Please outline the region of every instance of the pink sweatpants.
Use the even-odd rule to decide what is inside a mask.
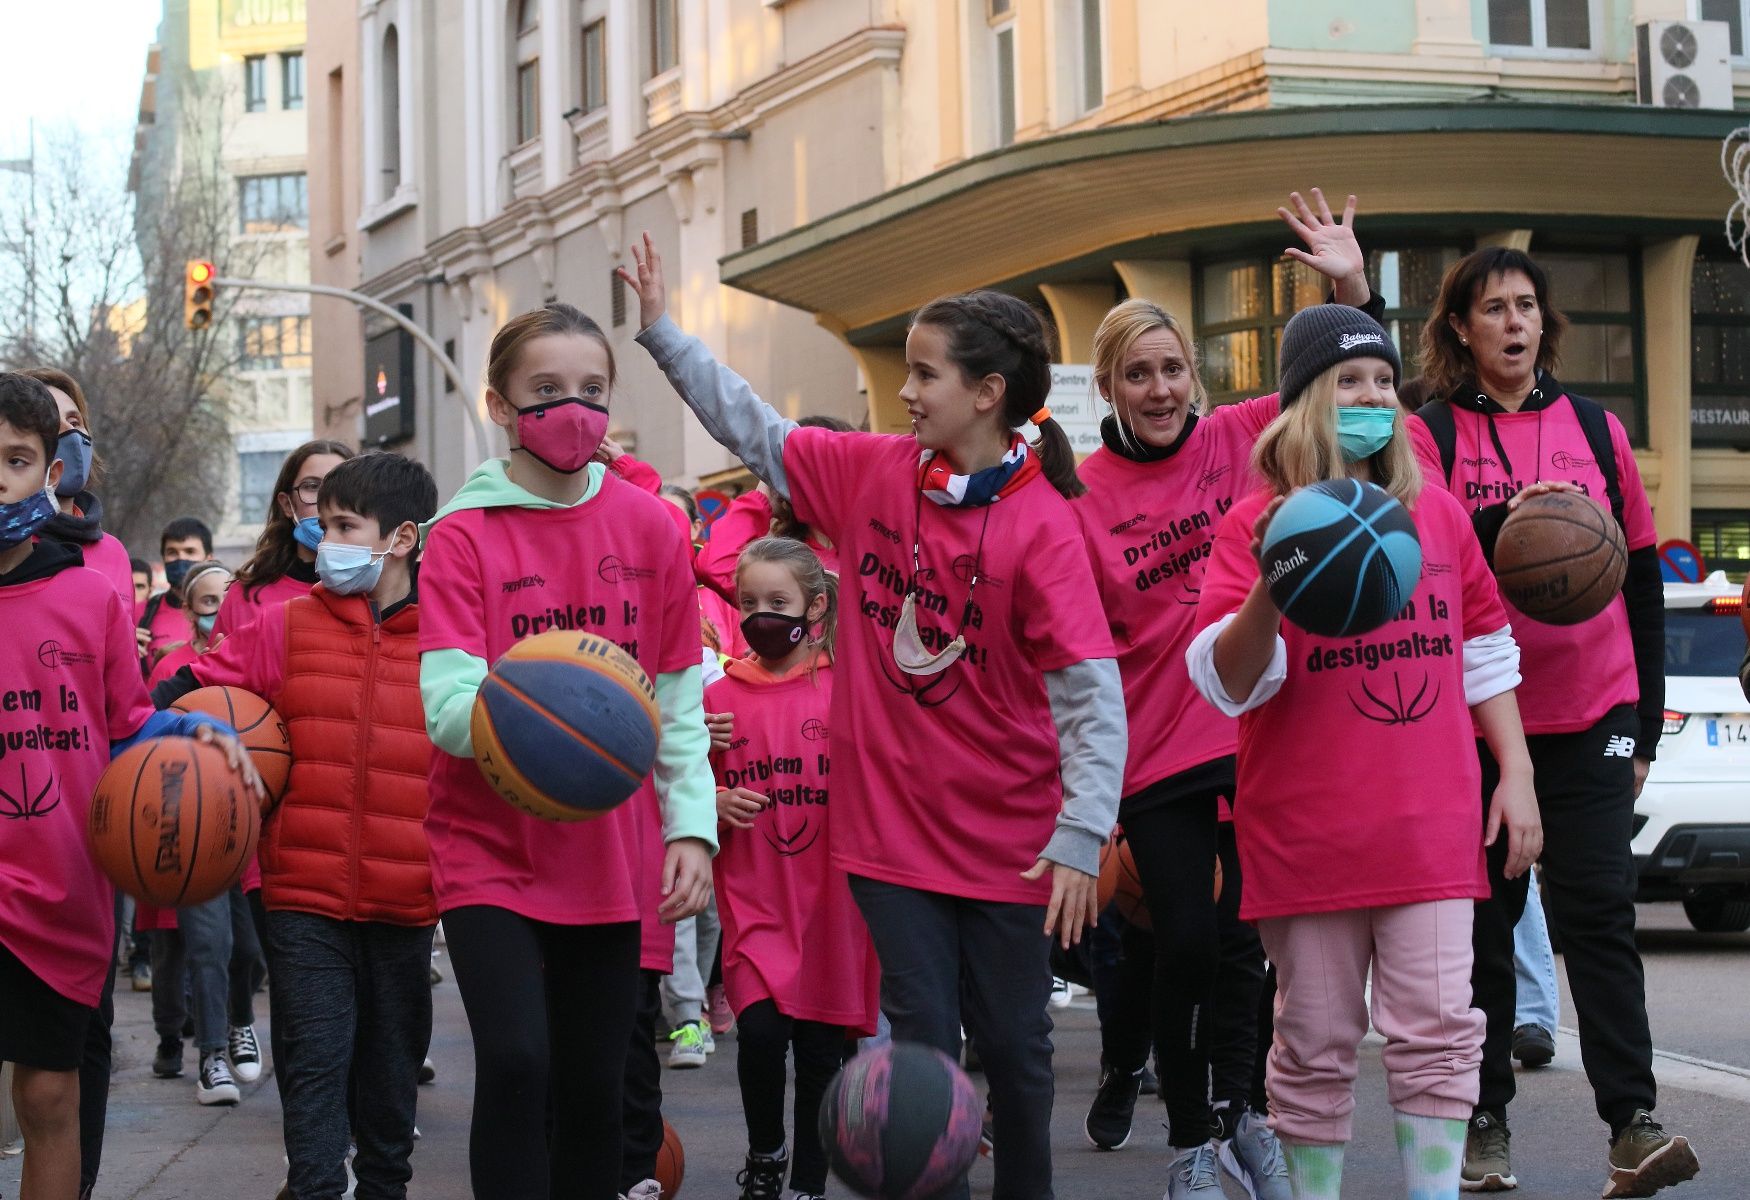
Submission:
[[[1279,973],[1274,1039],[1266,1065],[1271,1124],[1279,1136],[1307,1143],[1342,1143],[1350,1141],[1358,1047],[1369,1026],[1365,986],[1372,966],[1372,1023],[1387,1040],[1383,1053],[1391,1107],[1413,1115],[1468,1119],[1478,1095],[1484,1016],[1471,1006],[1473,902],[1468,898],[1264,919],[1257,924],[1267,955]]]

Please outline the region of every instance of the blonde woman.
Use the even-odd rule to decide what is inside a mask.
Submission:
[[[1395,396],[1400,356],[1383,329],[1364,313],[1329,305],[1299,313],[1284,330],[1280,359],[1282,413],[1260,438],[1252,461],[1265,486],[1232,507],[1217,534],[1186,664],[1199,691],[1221,711],[1240,717],[1235,824],[1245,886],[1241,916],[1255,922],[1280,981],[1267,1077],[1272,1123],[1284,1147],[1296,1200],[1336,1198],[1351,1127],[1357,1048],[1370,1023],[1365,987],[1372,972],[1372,1023],[1385,1037],[1384,1061],[1408,1196],[1456,1197],[1467,1122],[1477,1093],[1484,1020],[1469,1002],[1473,901],[1488,894],[1483,849],[1505,833],[1510,875],[1522,875],[1539,854],[1542,837],[1516,699],[1518,652],[1495,586],[1461,506],[1440,488],[1424,488]],[[1258,562],[1263,531],[1289,492],[1316,482],[1345,479],[1375,483],[1408,507],[1420,538],[1425,568],[1410,600],[1394,620],[1368,634],[1340,639],[1313,636],[1284,622],[1264,584]],[[1472,720],[1502,768],[1485,823]]]

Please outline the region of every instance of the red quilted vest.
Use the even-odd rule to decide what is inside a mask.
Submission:
[[[428,805],[427,774],[431,752],[419,689],[418,605],[409,604],[378,624],[365,596],[338,596],[320,587],[286,603],[286,672],[278,707],[291,735],[292,765],[286,796],[263,830],[260,856],[265,907],[350,920],[421,926],[436,922],[424,821]]]

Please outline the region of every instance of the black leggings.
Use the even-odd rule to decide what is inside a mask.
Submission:
[[[1211,1093],[1215,1102],[1230,1104],[1230,1116],[1237,1120],[1240,1108],[1249,1107],[1260,1114],[1266,1111],[1263,1067],[1272,1027],[1273,984],[1266,989],[1266,964],[1262,945],[1254,925],[1239,919],[1242,879],[1233,824],[1220,823],[1218,841],[1224,884],[1218,907],[1220,963],[1212,998],[1210,1031]]]
[[[443,913],[447,944],[473,1037],[476,1075],[470,1142],[471,1193],[479,1200],[616,1200],[622,1163],[622,1098],[626,1061],[638,998],[640,931],[637,921],[584,927],[546,924],[494,906],[468,906]]]
[[[661,1079],[662,1063],[655,1045],[655,1032],[660,1003],[660,984],[664,974],[656,970],[641,968],[638,989],[638,1004],[627,1056],[624,1089],[623,1156],[619,1179],[621,1192],[628,1193],[639,1183],[655,1177],[655,1166],[664,1138]]]
[[[1177,1148],[1199,1145],[1210,1137],[1210,1005],[1220,959],[1216,904],[1213,895],[1217,837],[1217,791],[1199,790],[1127,815],[1123,823],[1153,924],[1155,941],[1153,1034],[1160,1079],[1160,1094],[1168,1112],[1169,1142]],[[1110,1064],[1130,1072],[1144,1065],[1140,1054],[1135,1060]]]
[[[828,1166],[818,1136],[818,1114],[827,1088],[842,1062],[847,1036],[845,1027],[791,1018],[781,1013],[770,999],[749,1004],[737,1017],[738,1074],[751,1153],[773,1153],[785,1145],[784,1108],[787,1051],[793,1046],[795,1053],[794,1141],[790,1187],[800,1193],[825,1194]]]

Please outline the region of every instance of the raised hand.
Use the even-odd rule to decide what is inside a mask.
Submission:
[[[615,267],[615,273],[634,289],[639,298],[640,310],[640,330],[647,328],[658,320],[666,312],[666,290],[660,257],[648,232],[644,232],[639,243],[632,246],[631,251],[635,264],[635,272],[624,267]]]
[[[1369,291],[1365,276],[1365,259],[1352,228],[1357,202],[1355,194],[1348,195],[1341,219],[1334,217],[1320,189],[1310,190],[1313,206],[1298,192],[1292,192],[1289,198],[1294,210],[1279,206],[1277,213],[1305,244],[1307,248],[1289,247],[1283,253],[1333,280],[1336,301],[1358,307],[1367,302]]]

